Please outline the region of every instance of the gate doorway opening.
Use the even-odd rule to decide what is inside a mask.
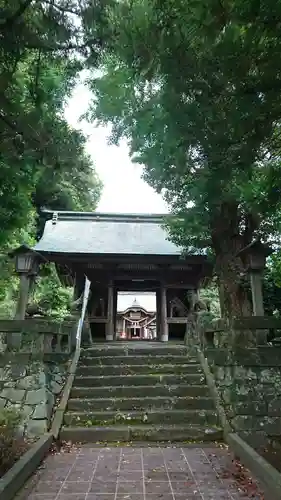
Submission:
[[[155,341],[157,337],[156,314],[156,293],[152,292],[128,291],[123,292],[118,292],[117,299],[116,330],[116,339],[119,340],[139,341],[143,340],[148,341],[150,340]]]

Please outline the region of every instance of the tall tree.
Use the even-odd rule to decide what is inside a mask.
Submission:
[[[64,105],[75,84],[85,56],[89,56],[94,50],[94,43],[89,44],[83,36],[82,23],[82,14],[90,2],[70,0],[0,0],[0,163],[0,199],[1,245],[16,229],[25,225],[34,206],[37,210],[42,205],[67,209],[87,209],[94,208],[100,193],[101,186],[90,160],[85,151],[85,138],[69,126],[63,116]]]
[[[279,154],[280,150],[281,84],[281,40],[279,33],[281,22],[281,1],[232,0],[228,1],[208,0],[134,0],[118,2],[113,0],[104,8],[102,24],[93,22],[87,26],[91,34],[103,38],[104,44],[99,59],[101,75],[91,77],[91,84],[95,97],[90,118],[113,125],[112,140],[117,142],[121,136],[128,139],[134,160],[145,165],[145,178],[157,191],[162,192],[177,217],[169,226],[172,239],[190,251],[194,248],[209,248],[215,257],[215,269],[219,277],[223,314],[227,316],[250,314],[251,308],[245,283],[245,263],[237,256],[237,252],[252,241],[255,236],[267,237],[274,234],[279,226],[278,214],[281,202]]]

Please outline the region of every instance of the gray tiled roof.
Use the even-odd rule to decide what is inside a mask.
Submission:
[[[64,212],[59,212],[53,214],[53,219],[46,222],[43,236],[33,249],[39,252],[91,254],[115,254],[156,255],[180,255],[182,250],[167,239],[167,235],[162,226],[164,216],[146,215],[133,215]]]

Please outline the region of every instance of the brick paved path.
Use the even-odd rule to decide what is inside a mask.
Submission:
[[[231,463],[231,457],[225,448],[152,448],[97,448],[81,447],[69,453],[62,453],[49,456],[38,474],[35,484],[26,497],[30,500],[142,500],[220,500],[224,499],[235,500],[250,498],[247,494],[242,492],[230,471]],[[264,498],[256,492],[251,498],[258,499]]]

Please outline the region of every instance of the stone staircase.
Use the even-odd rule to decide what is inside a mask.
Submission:
[[[222,439],[222,431],[219,426],[215,408],[199,363],[195,356],[183,346],[175,345],[160,346],[156,343],[131,342],[125,344],[97,345],[82,351],[64,419],[64,423],[60,436],[62,440],[83,442],[172,441],[190,442],[211,441],[218,441]]]

